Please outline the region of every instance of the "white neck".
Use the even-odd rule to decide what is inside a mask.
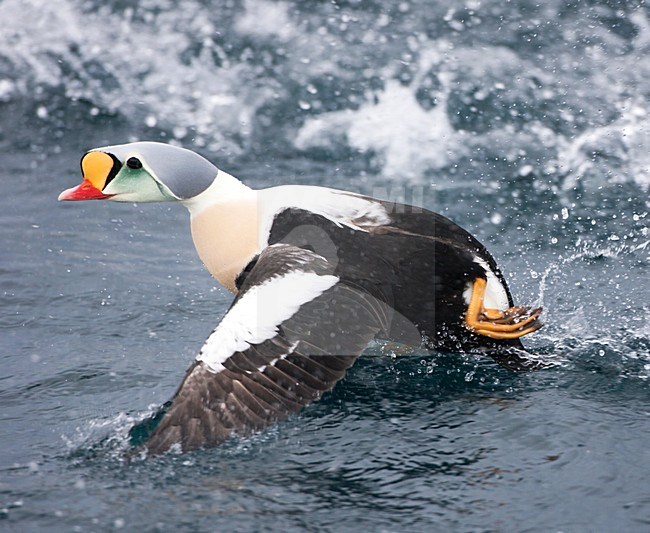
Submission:
[[[221,284],[232,292],[236,292],[235,278],[259,251],[259,219],[257,191],[251,189],[229,174],[219,171],[212,185],[202,193],[193,198],[181,202],[190,210],[192,237],[199,256],[211,275]]]
[[[229,203],[235,201],[241,201],[253,198],[257,193],[252,189],[233,176],[221,170],[220,169],[213,182],[207,189],[197,196],[184,200],[179,201],[190,211],[192,217],[197,215],[207,208],[219,203]]]

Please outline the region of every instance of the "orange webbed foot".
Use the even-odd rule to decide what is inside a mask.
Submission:
[[[466,327],[475,333],[497,339],[515,339],[533,332],[542,327],[542,323],[537,319],[542,311],[541,307],[533,309],[521,306],[513,306],[503,311],[484,307],[484,299],[487,282],[484,278],[477,278],[474,282],[472,294],[465,318]]]

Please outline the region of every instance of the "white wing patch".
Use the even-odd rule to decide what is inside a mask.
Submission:
[[[332,275],[319,275],[313,272],[293,271],[281,276],[273,277],[247,291],[230,310],[206,341],[196,360],[203,361],[214,373],[224,369],[223,363],[234,353],[248,349],[251,344],[258,344],[274,337],[278,331],[278,326],[295,314],[301,306],[317,297],[337,283],[339,278]]]
[[[322,187],[298,185],[286,185],[260,191],[262,211],[260,234],[260,244],[262,248],[266,246],[274,218],[281,211],[288,208],[299,208],[323,216],[339,226],[344,226],[361,231],[367,231],[364,226],[379,226],[388,224],[392,221],[387,211],[379,202],[356,194]],[[359,221],[363,221],[363,226],[359,226]]]
[[[475,255],[474,261],[480,265],[485,271],[487,282],[484,298],[484,307],[504,311],[509,308],[509,303],[507,293],[504,287],[497,276],[491,269],[486,261]],[[473,287],[473,283],[468,283],[463,295],[465,302],[469,304],[471,298]]]

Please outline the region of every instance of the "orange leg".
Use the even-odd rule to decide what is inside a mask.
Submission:
[[[466,326],[475,333],[497,339],[514,339],[533,332],[540,328],[542,324],[538,319],[542,309],[538,308],[531,310],[525,307],[514,306],[502,312],[496,309],[485,309],[484,304],[484,297],[487,284],[486,280],[482,278],[476,278],[473,285],[472,294],[465,317]]]

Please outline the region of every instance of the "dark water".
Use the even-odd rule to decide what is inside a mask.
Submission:
[[[650,233],[648,226],[650,175],[650,10],[641,2],[414,1],[274,2],[261,0],[209,2],[55,0],[48,2],[0,0],[0,242],[3,248],[0,264],[0,531],[192,530],[551,531],[648,531],[650,527]],[[189,237],[187,215],[179,205],[56,204],[58,191],[78,181],[78,159],[85,148],[137,139],[174,140],[209,155],[221,167],[259,187],[291,182],[321,184],[419,203],[446,214],[476,234],[494,254],[509,278],[517,302],[544,304],[546,326],[527,343],[552,367],[532,374],[514,375],[488,361],[455,354],[419,353],[398,357],[373,346],[335,390],[294,418],[249,439],[234,440],[215,450],[125,463],[129,429],[170,397],[187,366],[231,300],[200,266]]]

